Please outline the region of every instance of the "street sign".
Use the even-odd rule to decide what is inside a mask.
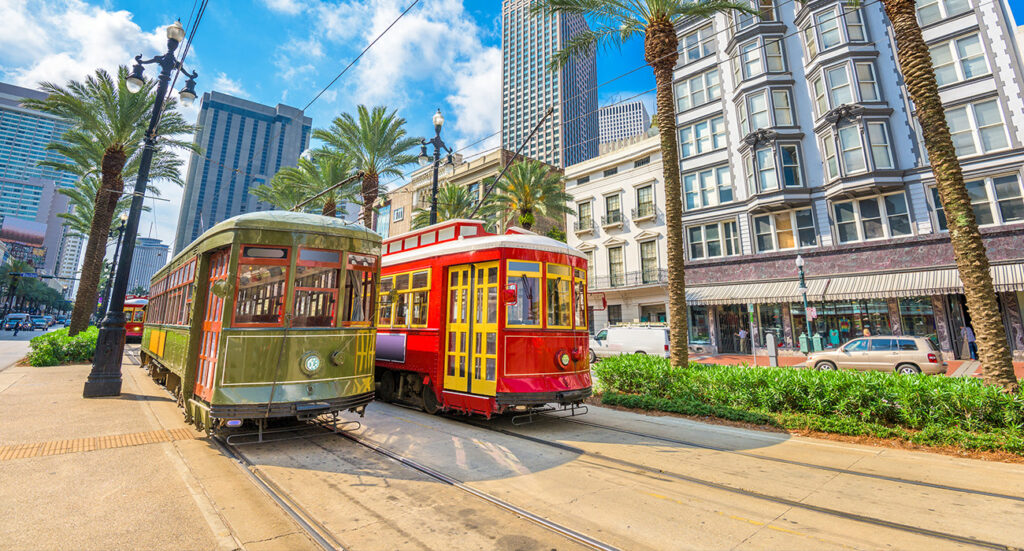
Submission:
[[[815,319],[817,316],[816,307],[807,307],[806,312],[808,319]]]
[[[20,273],[12,273],[11,275],[22,277],[36,278],[39,277],[39,274],[33,272],[31,273],[27,273],[24,272]]]

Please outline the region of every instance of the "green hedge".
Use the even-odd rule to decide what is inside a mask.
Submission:
[[[984,385],[979,379],[926,376],[908,376],[877,372],[837,371],[826,372],[791,368],[752,368],[741,366],[714,366],[692,363],[688,369],[673,369],[665,358],[640,355],[625,355],[607,359],[595,364],[594,369],[608,404],[722,418],[753,423],[848,434],[895,438],[931,445],[951,444],[976,449],[1000,449],[1024,454],[1024,396],[1004,394],[999,387]]]
[[[72,337],[68,335],[68,328],[53,331],[30,339],[31,350],[27,357],[29,364],[37,367],[57,365],[68,363],[78,363],[92,361],[95,352],[99,329],[94,326]]]

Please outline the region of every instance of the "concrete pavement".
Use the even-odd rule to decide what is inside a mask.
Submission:
[[[318,549],[305,533],[228,458],[185,423],[173,399],[148,378],[144,371],[125,359],[122,395],[115,398],[81,399],[82,385],[91,367],[82,365],[39,368],[13,365],[0,373],[0,520],[0,549],[21,549]],[[15,342],[0,342],[0,358],[16,355]]]

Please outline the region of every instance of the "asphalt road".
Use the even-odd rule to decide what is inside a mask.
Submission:
[[[0,330],[0,372],[9,367],[25,356],[29,350],[29,342],[32,338],[53,330],[59,329],[63,326],[55,325],[46,331],[42,330],[26,331],[23,330],[19,331],[17,336],[14,336],[13,331]]]

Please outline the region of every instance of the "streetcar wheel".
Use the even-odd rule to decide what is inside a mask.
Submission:
[[[442,408],[431,385],[424,385],[421,392],[423,410],[427,413],[432,415],[437,413]]]
[[[395,379],[394,374],[390,371],[384,371],[381,376],[379,398],[385,402],[392,402],[395,398]]]

